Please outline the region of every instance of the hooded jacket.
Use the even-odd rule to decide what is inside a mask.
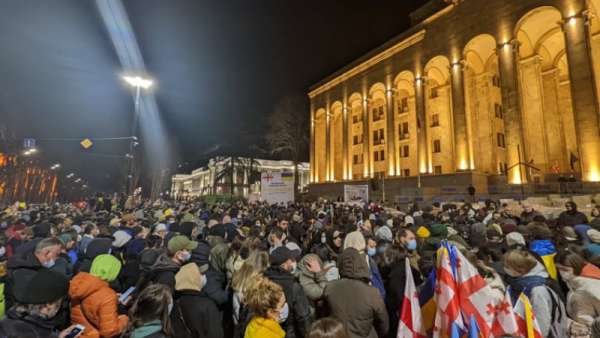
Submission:
[[[588,263],[582,270],[580,275],[567,282],[570,290],[567,297],[567,312],[570,318],[577,322],[585,325],[589,327],[593,324],[593,319],[600,317],[600,268]]]
[[[125,328],[128,322],[128,317],[125,315],[118,315],[118,302],[116,292],[110,288],[107,282],[86,272],[81,272],[72,279],[69,289],[69,295],[71,299],[71,319],[73,323],[80,324],[85,326],[85,332],[79,337],[86,338],[112,337],[121,333]]]
[[[286,332],[286,338],[307,337],[311,322],[311,313],[308,300],[302,288],[293,275],[279,267],[272,266],[265,271],[264,276],[268,278],[275,283],[279,284],[283,289],[289,308],[289,318],[281,325]]]
[[[6,318],[0,321],[0,337],[16,337],[39,338],[54,338],[58,337],[54,329],[55,326],[53,322],[46,321],[36,316],[32,316],[28,315],[23,318],[13,309],[8,310]]]
[[[377,289],[369,285],[370,271],[365,258],[355,248],[346,248],[340,256],[338,262],[341,278],[343,279],[329,283],[324,292],[325,297],[331,310],[331,314],[345,325],[351,338],[375,338],[387,335],[389,327],[389,317],[382,298]]]
[[[150,270],[152,275],[151,280],[156,283],[159,283],[168,286],[173,293],[175,286],[175,274],[179,271],[180,266],[174,262],[172,260],[167,254],[161,254],[158,258]]]
[[[573,227],[580,224],[588,224],[588,220],[586,215],[582,213],[577,210],[577,205],[573,202],[566,202],[570,204],[572,209],[569,211],[563,211],[559,216],[557,224],[562,227],[569,226]]]
[[[318,264],[323,267],[323,264],[321,260],[318,255],[312,254],[307,254],[302,258],[298,264],[298,269],[300,270],[299,281],[306,295],[310,301],[314,302],[322,298],[324,290],[327,285],[326,271],[322,268],[322,271],[318,273],[314,273],[309,271],[307,264],[308,259],[312,257],[312,258],[317,260]]]
[[[14,255],[7,260],[7,272],[6,281],[4,289],[5,309],[9,309],[16,301],[20,296],[27,292],[26,287],[27,283],[36,273],[42,266],[37,258],[32,251]]]

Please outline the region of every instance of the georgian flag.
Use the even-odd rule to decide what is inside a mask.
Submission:
[[[538,323],[532,308],[532,306],[527,296],[523,293],[521,293],[514,307],[514,312],[516,315],[516,320],[519,330],[519,334],[527,338],[542,338],[541,330]]]
[[[508,289],[505,294],[504,299],[500,303],[496,305],[495,311],[496,315],[494,322],[492,326],[492,337],[501,337],[507,335],[511,335],[518,336],[519,331],[509,292],[508,293]]]
[[[435,296],[437,307],[433,331],[433,338],[439,338],[453,336],[458,332],[465,332],[465,325],[462,317],[458,293],[459,289],[457,281],[455,277],[456,271],[456,264],[452,251],[456,250],[444,242],[437,253],[437,276]]]
[[[401,310],[397,338],[426,338],[426,330],[424,325],[420,307],[419,296],[415,285],[409,260],[408,256],[405,260],[406,278],[404,292],[404,297]]]

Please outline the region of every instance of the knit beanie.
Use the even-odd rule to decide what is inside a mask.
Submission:
[[[422,226],[418,228],[416,232],[417,236],[421,238],[427,238],[431,236],[430,232],[426,227]]]
[[[68,292],[69,280],[63,275],[57,272],[43,268],[37,271],[25,284],[23,290],[26,291],[21,294],[15,291],[15,297],[18,302],[24,304],[48,304],[66,296]]]
[[[92,265],[90,270],[90,274],[99,278],[104,281],[111,282],[115,280],[118,276],[121,269],[121,263],[118,259],[111,255],[107,254],[103,254],[98,256],[93,260]]]

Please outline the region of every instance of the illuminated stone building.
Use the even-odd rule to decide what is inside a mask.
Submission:
[[[573,175],[589,188],[595,189],[600,178],[600,126],[599,122],[600,64],[600,0],[476,0],[448,1],[436,0],[411,13],[412,27],[405,32],[312,87],[309,93],[311,104],[311,191],[315,194],[339,196],[344,182],[359,182],[378,177],[391,178],[385,182],[392,189],[419,187],[440,195],[444,186],[454,186],[449,191],[460,191],[471,183],[484,193],[510,191],[512,184],[551,185],[561,176]],[[527,163],[540,170],[531,169],[518,162]]]

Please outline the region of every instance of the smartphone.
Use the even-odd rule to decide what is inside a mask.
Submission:
[[[77,325],[64,337],[67,338],[74,338],[78,337],[84,332],[85,328],[83,325]]]
[[[119,299],[118,299],[120,303],[121,303],[125,302],[130,295],[134,292],[136,288],[132,286],[133,287],[128,288],[124,293],[120,295]]]

